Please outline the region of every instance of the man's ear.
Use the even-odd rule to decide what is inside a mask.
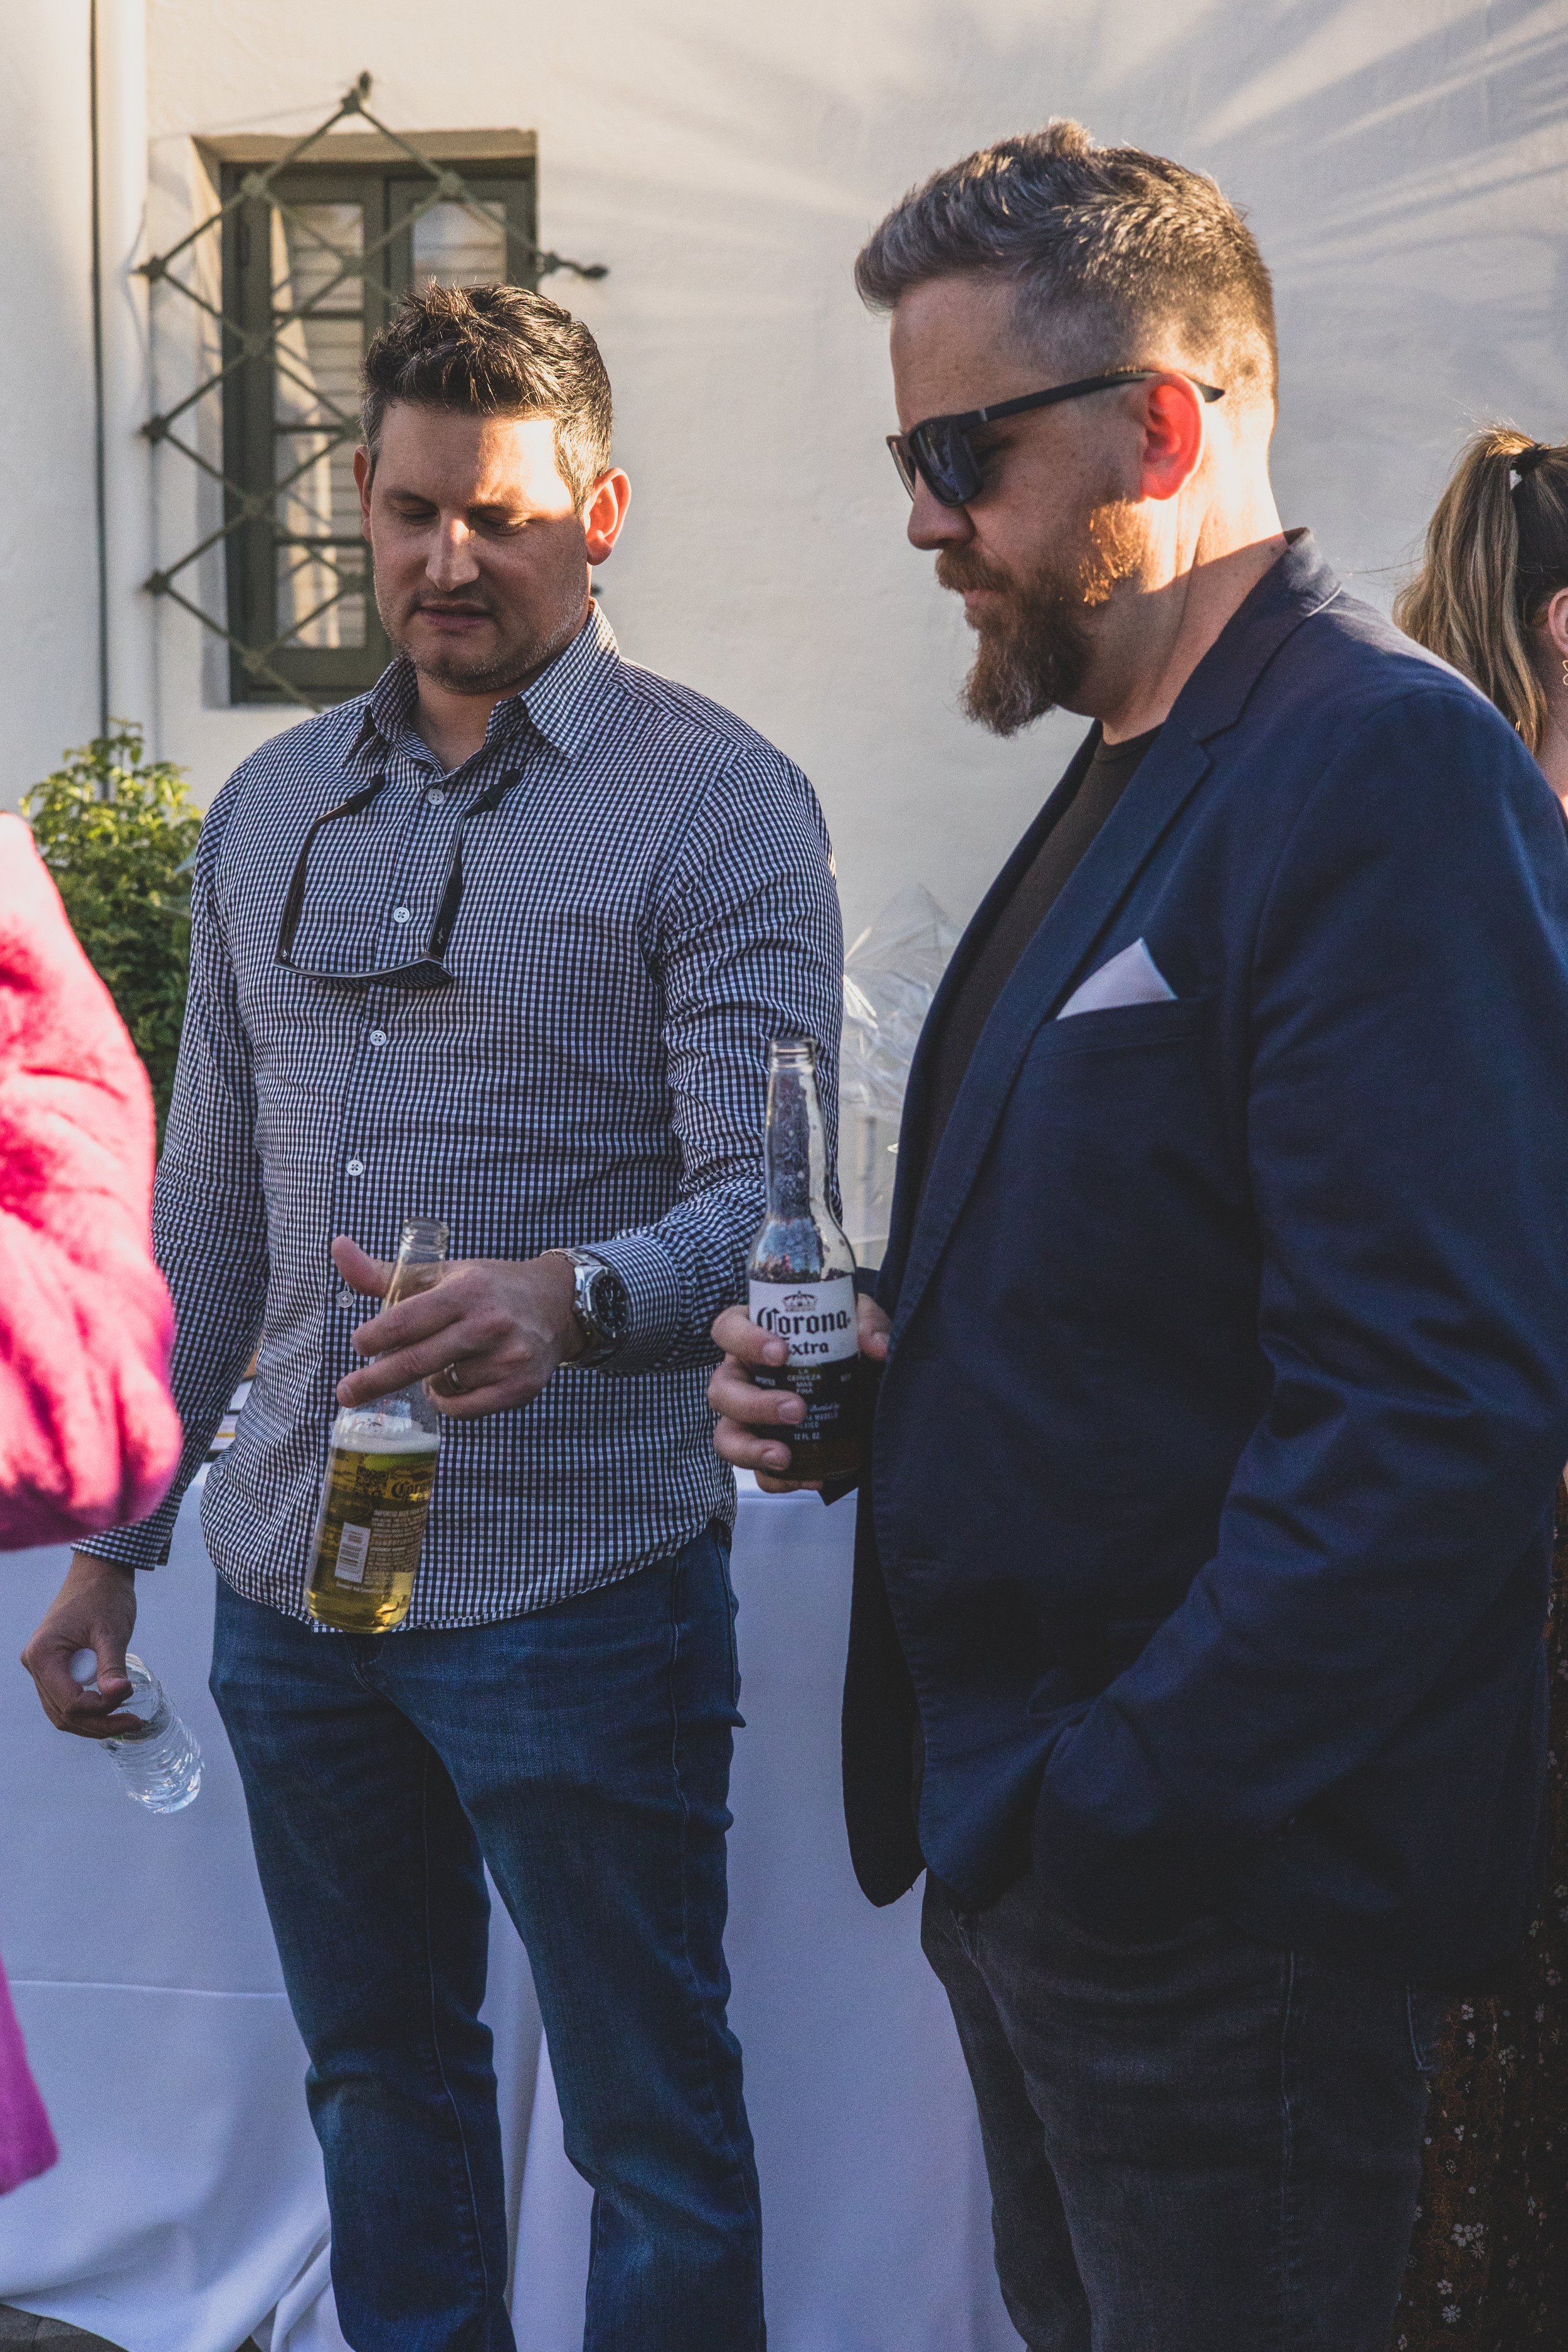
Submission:
[[[374,467],[374,456],[362,446],[353,452],[353,474],[360,499],[362,515],[362,534],[368,541],[370,537],[370,497]]]
[[[1205,446],[1205,404],[1200,393],[1187,378],[1173,373],[1157,376],[1142,388],[1143,434],[1140,496],[1163,501],[1177,495],[1199,467]]]
[[[631,496],[631,485],[624,470],[611,467],[598,478],[589,490],[582,512],[588,563],[595,566],[605,561],[612,551],[625,520]]]

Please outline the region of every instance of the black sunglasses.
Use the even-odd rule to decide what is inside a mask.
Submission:
[[[919,478],[923,478],[934,497],[946,507],[961,507],[975,497],[983,485],[983,471],[969,437],[972,432],[994,421],[1107,389],[1175,372],[1141,367],[1092,377],[962,414],[931,417],[913,426],[908,434],[888,436],[888,445],[900,478],[912,500]],[[1198,383],[1195,387],[1208,404],[1223,398],[1223,390]]]
[[[454,976],[444,961],[460,906],[463,887],[462,843],[464,829],[475,816],[495,810],[519,779],[517,773],[508,773],[479,795],[462,815],[454,836],[445,882],[427,946],[422,954],[400,963],[363,972],[297,965],[292,947],[304,904],[310,852],[318,835],[330,824],[364,812],[388,786],[384,775],[326,813],[310,826],[302,844],[284,904],[274,962],[306,978],[353,987],[387,986],[411,990],[429,990],[451,985]]]

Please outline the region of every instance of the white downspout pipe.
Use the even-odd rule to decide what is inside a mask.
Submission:
[[[146,281],[132,273],[144,255],[149,145],[148,59],[145,0],[93,0],[95,40],[103,454],[101,544],[107,628],[105,683],[110,715],[136,721],[146,728],[150,752],[160,750],[154,604],[142,586],[155,562],[152,449],[140,429],[153,407]]]

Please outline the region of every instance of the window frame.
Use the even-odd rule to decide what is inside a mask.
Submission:
[[[245,181],[263,156],[232,152],[273,146],[270,141],[227,142],[214,161],[221,201],[238,199],[222,225],[223,459],[226,543],[225,598],[229,633],[229,698],[232,704],[329,705],[363,691],[384,668],[391,652],[375,607],[369,550],[365,547],[363,646],[328,647],[277,646],[266,654],[268,667],[294,691],[247,668],[243,653],[273,647],[278,627],[278,551],[281,541],[276,513],[275,334],[284,315],[272,312],[270,213],[273,203],[359,204],[364,212],[363,344],[391,315],[400,294],[413,282],[413,225],[422,194],[452,201],[432,176],[444,166],[460,175],[464,194],[478,204],[503,205],[508,233],[508,282],[535,289],[539,273],[522,258],[537,253],[537,177],[532,139],[525,133],[410,135],[430,169],[380,138],[350,134],[322,142],[322,152],[291,163],[259,197],[245,194]]]

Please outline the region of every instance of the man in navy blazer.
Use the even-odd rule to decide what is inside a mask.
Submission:
[[[1058,703],[1098,721],[972,922],[933,1007],[908,1087],[891,1235],[863,1343],[884,1364],[861,1509],[844,1737],[849,1837],[866,1892],[890,1903],[926,1868],[924,1943],[948,1990],[981,2106],[1004,2294],[1033,2352],[1386,2352],[1413,2215],[1438,1997],[1510,1954],[1535,1904],[1546,1707],[1542,1641],[1555,1481],[1568,1453],[1568,831],[1540,772],[1488,702],[1343,592],[1306,533],[1281,531],[1267,478],[1275,360],[1267,275],[1247,231],[1211,181],[1057,124],[945,172],[891,215],[860,257],[861,291],[890,311],[911,538],[964,599],[980,643],[968,706],[1004,733]],[[736,1309],[718,1324],[720,1451],[785,1484],[793,1401],[746,1382],[777,1350]]]

